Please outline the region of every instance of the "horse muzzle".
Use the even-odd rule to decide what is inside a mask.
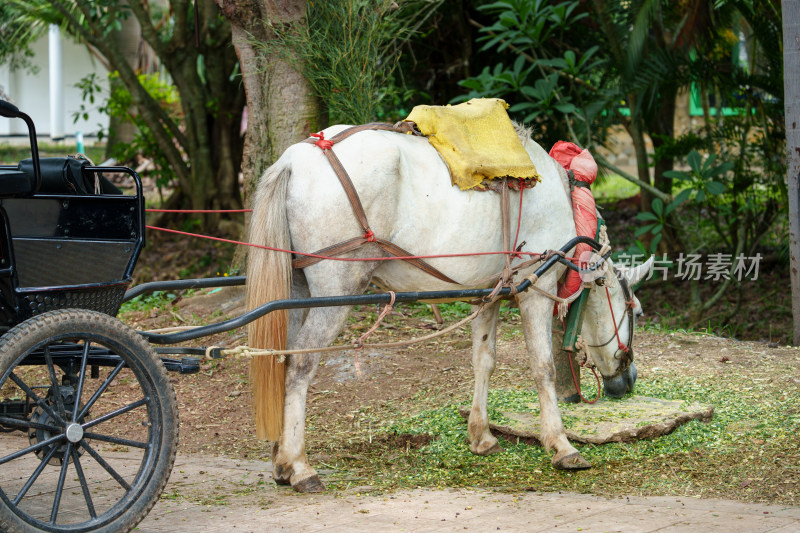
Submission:
[[[635,382],[637,378],[637,369],[635,364],[632,360],[628,366],[623,372],[612,378],[608,379],[604,378],[604,395],[613,398],[621,398],[628,392],[633,391]]]

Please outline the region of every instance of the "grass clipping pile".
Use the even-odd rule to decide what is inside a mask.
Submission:
[[[692,420],[657,438],[600,445],[576,442],[576,446],[594,468],[579,473],[553,470],[550,454],[521,437],[499,436],[505,452],[483,458],[469,453],[466,424],[458,409],[471,400],[473,384],[469,327],[426,343],[401,349],[363,350],[360,356],[361,377],[356,376],[351,351],[325,356],[309,392],[306,448],[310,462],[317,468],[330,490],[381,491],[413,487],[480,487],[501,490],[569,491],[606,495],[671,495],[729,498],[745,501],[800,505],[800,381],[796,373],[800,360],[799,349],[758,342],[743,342],[687,332],[636,332],[637,395],[679,403],[684,411],[689,405],[714,406],[714,416],[707,422]],[[198,375],[169,374],[178,395],[181,427],[179,451],[264,460],[264,483],[268,483],[269,444],[256,440],[252,423],[246,358],[206,362]],[[507,414],[528,411],[539,404],[528,366],[518,310],[502,307],[498,335],[496,368],[492,377],[489,400],[490,418],[502,427],[516,424]],[[123,313],[122,318],[139,329],[213,323],[242,313],[225,291],[198,291],[193,295]],[[397,306],[371,338],[377,341],[407,339],[438,328],[426,304]],[[381,309],[376,305],[355,309],[337,343],[348,343],[368,329]],[[243,331],[234,331],[195,342],[231,347],[247,342]],[[572,431],[585,422],[578,406],[562,405],[564,425]],[[469,305],[451,304],[440,307],[448,324],[469,314]],[[608,403],[615,420],[629,409],[629,398]],[[586,397],[593,395],[591,374],[584,375]]]

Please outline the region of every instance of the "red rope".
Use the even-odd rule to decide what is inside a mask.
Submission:
[[[616,320],[615,321],[614,313],[609,290],[607,285],[605,288],[614,326],[615,328],[615,334],[618,341],[618,347],[626,353],[630,352],[629,351],[629,347],[622,343],[620,338]]]
[[[324,140],[324,132],[320,131],[322,132],[317,133],[313,133],[309,136],[314,137],[320,139],[314,144],[318,147],[323,150],[331,149],[333,146],[333,142],[330,140]]]
[[[517,244],[520,230],[523,200],[523,195],[525,187],[523,183],[520,180],[520,188],[519,190],[520,194],[518,216],[518,222],[515,237],[514,243],[512,249],[515,253],[511,254],[512,259],[521,259],[522,256],[521,253],[516,252],[517,248]]]
[[[417,259],[447,258],[515,254],[515,253],[532,257],[537,256],[542,256],[543,254],[528,252],[501,251],[429,255],[409,256],[376,257],[360,258],[334,257],[325,256],[317,254],[300,252],[239,241],[204,235],[147,225],[147,229],[187,236],[207,239],[232,244],[242,245],[274,251],[327,260],[356,262],[371,261],[383,261]],[[578,259],[574,257],[568,257],[569,260],[574,262]]]
[[[597,394],[595,399],[591,401],[588,400],[583,396],[580,385],[578,383],[573,365],[572,357],[572,353],[568,352],[569,361],[573,379],[574,384],[579,396],[583,402],[587,403],[592,404],[597,402],[600,396],[600,381],[598,376],[594,368],[590,368],[596,378],[597,384]]]

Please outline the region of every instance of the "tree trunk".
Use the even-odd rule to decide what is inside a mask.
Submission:
[[[246,193],[252,188],[266,168],[273,163],[287,147],[301,140],[320,127],[317,120],[320,107],[304,77],[284,60],[277,56],[263,57],[255,48],[253,40],[266,41],[275,38],[266,23],[279,24],[302,24],[305,19],[306,0],[269,1],[265,0],[216,0],[223,15],[232,25],[233,43],[239,60],[246,97],[247,111],[247,128],[245,136],[243,169]]]
[[[786,140],[790,238],[790,275],[792,295],[793,325],[793,345],[800,345],[800,186],[798,182],[800,178],[800,0],[783,0],[782,5],[783,27],[784,77],[785,94],[784,99],[786,130]]]
[[[131,15],[122,26],[120,30],[110,32],[109,37],[113,44],[120,52],[126,62],[137,72],[141,72],[139,61],[139,49],[142,42],[141,27],[137,19]],[[108,134],[105,155],[107,159],[116,157],[117,146],[131,143],[134,139],[137,130],[135,126],[123,117],[112,114],[109,118]],[[109,84],[110,92],[125,86],[119,79],[111,78]]]
[[[649,158],[646,147],[644,135],[643,126],[641,122],[634,112],[637,104],[637,98],[635,94],[628,94],[628,106],[631,113],[630,118],[625,127],[631,138],[636,159],[637,169],[637,175],[640,180],[648,184],[652,184],[649,169]],[[651,193],[642,187],[641,190],[640,211],[649,211],[653,197]]]
[[[266,22],[270,21],[274,24],[302,24],[305,20],[306,0],[215,0],[225,18],[231,23],[234,48],[239,59],[247,106],[247,125],[244,142],[242,169],[244,184],[245,205],[249,206],[252,193],[262,174],[291,145],[307,137],[323,125],[319,123],[320,105],[303,76],[284,60],[278,56],[265,57],[256,49],[254,40],[264,42],[275,38]],[[246,251],[238,249],[233,262],[239,268],[244,268]]]
[[[660,103],[659,110],[650,125],[650,134],[653,144],[654,153],[665,144],[665,139],[674,140],[674,126],[676,109],[677,89],[668,88],[664,87],[660,96]],[[672,194],[672,181],[663,174],[674,169],[674,157],[662,157],[654,162],[653,183],[656,188],[670,195]],[[661,249],[670,253],[678,253],[682,248],[679,232],[675,229],[678,224],[674,211],[668,218],[669,224],[664,225]]]
[[[665,139],[673,140],[674,136],[674,126],[677,94],[676,90],[668,88],[662,88],[659,110],[650,125],[649,129],[655,153],[665,143]],[[660,190],[671,195],[672,187],[672,180],[664,177],[664,172],[673,170],[674,162],[672,157],[662,157],[654,162],[654,169],[653,184]]]
[[[239,81],[230,79],[237,59],[229,44],[231,33],[226,25],[221,25],[214,20],[219,16],[217,6],[210,0],[197,2],[199,26],[196,30],[201,46],[196,46],[191,34],[189,42],[173,48],[167,53],[162,55],[162,59],[172,75],[173,81],[180,93],[185,125],[185,140],[189,171],[183,176],[179,194],[185,195],[183,206],[192,209],[239,209],[242,205],[238,181],[242,140],[239,134],[244,98]],[[216,213],[203,216],[204,227],[217,227],[222,217]]]

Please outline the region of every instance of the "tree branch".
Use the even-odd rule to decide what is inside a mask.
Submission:
[[[727,290],[733,279],[735,272],[736,262],[732,260],[729,272],[729,276],[715,293],[707,300],[703,304],[700,311],[706,311],[715,305]],[[737,248],[732,256],[734,260],[743,250],[744,239],[740,237]],[[743,230],[743,227],[740,231],[740,234]]]
[[[132,0],[127,3],[139,21],[142,28],[142,34],[144,38],[164,64],[170,71],[174,66],[174,62],[169,50],[161,40],[150,19],[149,15],[140,1]],[[142,95],[142,102],[147,102],[151,113],[157,118],[158,122],[165,126],[172,137],[186,150],[188,145],[188,140],[175,123],[157,102],[145,91],[146,96]],[[137,80],[137,85],[141,85]]]
[[[159,36],[157,30],[153,24],[149,14],[141,2],[134,0],[127,3],[138,20],[140,24],[143,37],[160,58],[169,55],[167,48]]]
[[[608,160],[598,153],[594,153],[593,156],[598,163],[607,169],[619,175],[625,179],[637,185],[646,190],[656,197],[667,203],[672,202],[672,197],[652,185],[641,180],[626,172],[609,162]]]
[[[182,44],[193,42],[193,39],[189,39],[187,22],[188,16],[188,2],[185,0],[172,0],[171,4],[173,12],[173,16],[175,21],[175,27],[171,43]],[[193,0],[197,2],[202,0]]]
[[[105,68],[110,72],[113,70],[112,66],[104,55],[92,44],[87,42],[86,45],[91,55],[97,59],[103,66]]]

